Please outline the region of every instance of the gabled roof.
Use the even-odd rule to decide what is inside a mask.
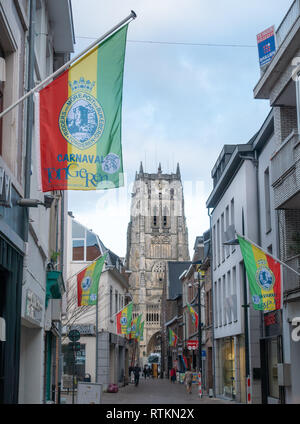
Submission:
[[[168,261],[168,282],[167,299],[173,299],[177,297],[178,295],[182,295],[182,284],[179,278],[186,269],[190,266],[191,262],[189,261]]]

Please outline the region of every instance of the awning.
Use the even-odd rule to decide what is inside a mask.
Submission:
[[[63,279],[61,271],[48,271],[47,273],[46,290],[46,307],[47,309],[49,299],[61,299],[64,292],[65,292],[65,288]]]

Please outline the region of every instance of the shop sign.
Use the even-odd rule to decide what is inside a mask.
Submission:
[[[187,343],[188,350],[193,350],[198,349],[199,344],[198,340],[188,340]]]
[[[275,310],[277,311],[272,311],[264,314],[264,319],[265,333],[266,337],[272,336],[276,336],[281,334],[281,311],[279,310]]]
[[[36,322],[36,323],[41,324],[42,319],[43,305],[43,304],[40,298],[33,292],[29,289],[27,289],[26,294],[26,296],[25,317]]]
[[[74,325],[70,326],[69,330],[75,330],[79,331],[81,336],[86,335],[95,335],[95,326],[91,324],[76,324],[78,325]]]

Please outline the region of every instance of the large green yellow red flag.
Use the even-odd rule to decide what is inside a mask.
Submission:
[[[104,255],[87,267],[80,272],[77,276],[77,300],[78,306],[95,305],[97,301],[98,291],[99,282],[104,262],[106,258],[106,253]]]
[[[122,334],[129,335],[131,332],[132,311],[133,304],[131,303],[127,305],[122,309],[122,310],[118,312],[116,316],[117,330],[117,334]]]
[[[121,119],[123,76],[126,40],[128,24],[86,54],[36,95],[36,121],[38,130],[40,163],[41,183],[42,191],[65,190],[93,190],[114,188],[124,185],[121,140]]]
[[[282,307],[282,298],[281,275],[281,264],[272,257],[243,237],[238,234],[238,238],[248,278],[252,300],[253,308],[257,310],[271,311],[283,308]]]

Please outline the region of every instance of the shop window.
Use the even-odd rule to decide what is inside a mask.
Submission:
[[[221,361],[220,365],[222,369],[222,379],[221,383],[222,387],[222,394],[227,397],[234,399],[235,397],[235,360],[234,345],[234,341],[233,337],[229,337],[222,340],[221,345]]]
[[[80,351],[76,351],[75,374],[78,380],[82,382],[85,376],[86,353],[86,348],[85,344],[80,344]],[[73,366],[74,354],[67,343],[62,345],[63,363],[63,374],[69,376],[73,375]],[[64,385],[64,378],[63,380],[63,387]]]

